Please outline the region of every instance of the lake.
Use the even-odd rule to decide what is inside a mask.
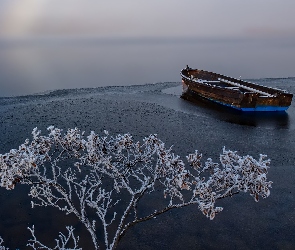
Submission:
[[[217,39],[209,38],[135,38],[125,39],[71,38],[67,37],[63,38],[47,37],[43,38],[30,38],[17,40],[0,38],[0,96],[14,96],[38,93],[49,90],[109,86],[125,86],[159,82],[175,82],[180,80],[179,71],[188,64],[193,68],[197,68],[244,79],[270,77],[294,77],[294,66],[295,51],[292,40],[244,39],[221,38]]]
[[[194,104],[179,98],[181,91],[180,81],[132,86],[114,86],[86,89],[60,90],[38,95],[4,98],[0,98],[0,128],[1,132],[0,153],[4,153],[19,146],[26,138],[31,138],[31,130],[37,126],[46,135],[46,129],[50,124],[63,129],[78,127],[88,133],[91,129],[101,134],[105,128],[112,135],[129,132],[134,136],[135,140],[141,140],[147,135],[156,133],[168,148],[173,144],[173,151],[184,159],[186,155],[197,149],[202,153],[204,160],[210,157],[217,163],[223,147],[237,151],[241,155],[250,155],[257,159],[260,153],[268,155],[271,161],[268,177],[273,183],[270,196],[257,202],[248,194],[241,194],[220,201],[217,205],[225,209],[211,222],[195,207],[188,207],[177,210],[173,210],[150,221],[139,224],[130,229],[119,244],[118,249],[249,249],[293,249],[295,245],[294,233],[295,203],[295,153],[295,106],[294,101],[288,111],[281,113],[269,113],[245,114],[202,102]],[[89,250],[89,236],[72,215],[66,216],[52,208],[31,208],[27,194],[28,188],[19,184],[13,191],[0,190],[0,233],[5,241],[5,245],[10,248],[25,248],[26,241],[30,236],[26,227],[34,224],[40,240],[49,244],[57,237],[58,231],[64,231],[64,225],[75,225],[77,234],[81,236],[81,246]],[[285,89],[295,94],[295,78],[265,78],[253,81],[260,84]],[[43,65],[40,65],[38,77],[34,80],[41,79]],[[144,204],[147,209],[156,204]],[[58,72],[58,65],[51,66]],[[96,71],[93,63],[91,70]],[[71,62],[76,65],[76,58]],[[158,68],[151,63],[151,67]],[[120,78],[114,74],[116,80]],[[97,56],[93,55],[94,62]],[[101,50],[98,54],[105,53]]]

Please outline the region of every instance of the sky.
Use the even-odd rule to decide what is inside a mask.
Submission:
[[[295,5],[295,0],[249,0],[245,1],[239,0],[184,0],[180,1],[172,0],[129,0],[121,1],[115,0],[111,1],[77,0],[0,0],[0,36],[12,38],[39,36],[84,36],[109,37],[115,38],[122,37],[210,37],[218,38],[223,37],[249,37],[284,36],[289,37],[295,36],[295,17],[294,13]]]
[[[39,92],[51,89],[62,88],[95,87],[94,86],[140,84],[161,81],[179,81],[179,70],[186,65],[236,77],[243,76],[244,79],[270,77],[294,77],[295,53],[295,0],[181,0],[127,0],[123,1],[89,0],[0,0],[0,96],[8,96]],[[115,75],[109,68],[116,68],[119,73]]]

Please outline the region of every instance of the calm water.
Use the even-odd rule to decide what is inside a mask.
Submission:
[[[286,113],[258,114],[244,114],[201,102],[196,105],[179,98],[181,87],[179,82],[157,84],[74,90],[60,90],[48,94],[6,98],[0,98],[0,128],[1,132],[0,153],[6,152],[12,148],[17,148],[30,134],[33,128],[37,126],[46,134],[46,127],[52,124],[63,129],[78,127],[87,131],[94,130],[101,133],[105,128],[112,134],[130,132],[136,140],[141,140],[147,135],[156,133],[166,143],[167,147],[173,145],[174,152],[182,157],[198,149],[205,159],[211,156],[216,163],[223,146],[228,149],[237,150],[240,155],[251,155],[257,159],[260,153],[266,154],[272,160],[268,178],[274,182],[270,197],[257,203],[247,194],[242,194],[229,199],[221,200],[218,205],[224,206],[224,210],[212,221],[207,220],[196,207],[190,207],[180,210],[174,210],[151,221],[140,224],[131,229],[122,240],[118,249],[234,249],[295,249],[294,233],[295,203],[295,153],[295,106],[294,102]],[[27,193],[27,187],[18,185],[14,191],[0,190],[0,232],[8,247],[25,249],[26,240],[31,237],[25,227],[35,224],[39,239],[49,245],[57,236],[57,232],[64,229],[64,225],[75,225],[77,234],[81,235],[81,246],[89,250],[89,239],[85,231],[73,216],[65,216],[52,208],[39,208],[31,209]],[[285,89],[295,94],[295,78],[257,79],[257,83]],[[156,202],[148,202],[142,206],[146,209],[153,208]]]
[[[271,42],[267,40],[217,39],[129,39],[121,40],[83,39],[39,38],[41,39],[15,40],[0,40],[0,96],[13,96],[37,93],[49,90],[89,87],[142,84],[158,82],[180,81],[179,71],[188,64],[194,67],[235,77],[250,78],[275,77],[294,77],[294,67],[295,50],[289,50],[295,44],[290,41],[272,40]]]

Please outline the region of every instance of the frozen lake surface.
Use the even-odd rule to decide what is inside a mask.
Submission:
[[[294,231],[295,205],[295,153],[295,106],[294,102],[286,113],[258,114],[243,114],[203,102],[193,104],[179,98],[181,91],[181,82],[172,82],[132,86],[106,87],[87,89],[58,90],[40,95],[4,98],[0,98],[0,127],[1,133],[0,154],[19,146],[27,138],[31,138],[31,130],[37,126],[46,135],[46,128],[50,125],[65,129],[77,127],[88,132],[93,130],[99,133],[106,129],[111,134],[130,132],[137,141],[150,134],[156,134],[168,147],[172,145],[174,152],[182,157],[198,149],[203,155],[204,159],[210,157],[217,163],[223,147],[237,151],[241,155],[250,155],[257,159],[260,153],[267,154],[271,161],[268,177],[274,183],[269,197],[256,203],[249,194],[243,194],[220,201],[218,205],[224,206],[224,210],[212,222],[205,218],[197,208],[192,207],[171,211],[151,221],[136,225],[124,237],[120,243],[118,249],[277,249],[295,249]],[[0,190],[0,233],[10,249],[25,248],[26,240],[30,238],[27,226],[34,224],[41,240],[52,242],[59,230],[63,230],[63,225],[74,225],[81,236],[81,246],[86,248],[89,238],[72,216],[64,216],[52,208],[30,208],[30,201],[27,195],[28,188],[18,185],[14,191]],[[269,86],[285,89],[295,94],[295,78],[271,78],[255,80],[255,82]]]

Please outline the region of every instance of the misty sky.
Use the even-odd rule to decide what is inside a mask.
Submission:
[[[295,0],[181,0],[127,0],[123,1],[89,0],[0,0],[0,96],[33,93],[49,89],[64,88],[90,87],[112,85],[139,84],[161,81],[179,81],[179,70],[186,65],[237,77],[251,78],[272,77],[295,77]],[[53,41],[68,41],[54,46],[49,42]],[[119,73],[115,75],[109,68],[116,68]],[[82,40],[83,44],[74,44]],[[88,41],[96,41],[95,45]]]
[[[147,1],[143,0],[108,1],[80,0],[0,0],[0,37],[6,37],[41,36],[60,35],[110,37],[211,37],[236,37],[295,36],[295,17],[294,13],[295,5],[295,0],[208,0],[204,1],[192,0],[151,0]]]

